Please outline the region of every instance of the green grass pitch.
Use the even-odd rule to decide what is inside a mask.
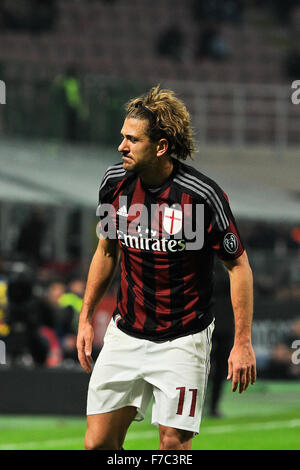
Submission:
[[[231,384],[225,383],[221,404],[221,410],[224,416],[217,419],[209,418],[204,410],[200,434],[193,439],[193,450],[300,450],[300,403],[299,398],[300,382],[285,382],[259,381],[253,386],[249,386],[248,390],[242,394],[231,393]],[[7,416],[1,415],[0,420],[0,450],[83,450],[83,438],[85,431],[85,417]],[[151,425],[151,407],[149,407],[145,421],[138,423],[134,422],[130,427],[124,445],[125,450],[156,450],[158,446],[158,429]]]

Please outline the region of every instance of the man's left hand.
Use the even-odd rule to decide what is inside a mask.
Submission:
[[[251,343],[243,343],[238,345],[234,345],[231,351],[228,361],[228,373],[227,380],[232,380],[232,391],[235,392],[239,386],[239,393],[245,391],[250,383],[254,385],[256,378],[256,363],[255,354]]]

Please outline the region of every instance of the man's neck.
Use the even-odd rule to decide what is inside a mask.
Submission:
[[[168,158],[167,160],[163,160],[159,161],[155,164],[141,172],[139,176],[145,185],[149,187],[156,187],[160,186],[168,179],[172,172],[174,167],[172,159]]]

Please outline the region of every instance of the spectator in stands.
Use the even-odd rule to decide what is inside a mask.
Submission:
[[[72,142],[82,140],[83,124],[88,119],[88,109],[83,100],[82,93],[81,84],[76,67],[72,65],[67,68],[64,74],[57,76],[54,81],[54,93],[56,96],[56,100],[63,109],[64,133],[64,138],[67,140]]]
[[[11,273],[8,283],[7,296],[8,303],[7,306],[7,321],[10,331],[6,341],[7,347],[7,352],[13,364],[20,361],[27,355],[31,357],[34,365],[52,367],[59,364],[61,359],[59,342],[54,328],[55,322],[51,312],[44,301],[36,296],[33,291],[34,282],[34,278],[31,272],[25,270],[22,272]]]
[[[212,22],[203,27],[199,34],[197,47],[196,52],[196,58],[199,59],[209,58],[217,60],[223,60],[229,58],[229,49],[226,41],[222,35],[220,27],[215,23]]]
[[[28,216],[21,227],[19,235],[17,240],[15,249],[18,254],[23,256],[27,261],[37,264],[41,263],[42,259],[42,255],[41,250],[46,228],[46,221],[44,213],[41,209],[37,208],[33,208],[30,212]]]
[[[61,319],[62,314],[61,311],[61,307],[59,304],[59,300],[66,291],[66,286],[60,279],[51,280],[46,289],[46,293],[43,297],[46,303],[48,308],[52,313],[52,317],[54,320],[54,327],[59,335],[59,326]]]
[[[63,352],[64,359],[70,359],[77,360],[77,351],[76,344],[78,324],[78,320],[82,305],[82,301],[85,287],[85,281],[79,276],[74,276],[69,282],[66,291],[59,297],[58,302],[60,309],[59,334]]]
[[[54,307],[55,309],[59,304],[59,300],[66,290],[66,286],[65,285],[62,281],[58,279],[59,280],[52,280],[48,286],[46,298],[50,305]]]
[[[181,61],[183,52],[184,40],[183,34],[178,28],[178,26],[171,26],[161,34],[158,40],[157,47],[157,51],[159,55],[168,57],[175,61]]]

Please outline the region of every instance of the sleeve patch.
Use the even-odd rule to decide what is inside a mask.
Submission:
[[[236,253],[239,247],[239,244],[237,236],[233,233],[232,232],[228,232],[224,237],[223,241],[223,245],[226,252],[230,254],[232,254]]]

